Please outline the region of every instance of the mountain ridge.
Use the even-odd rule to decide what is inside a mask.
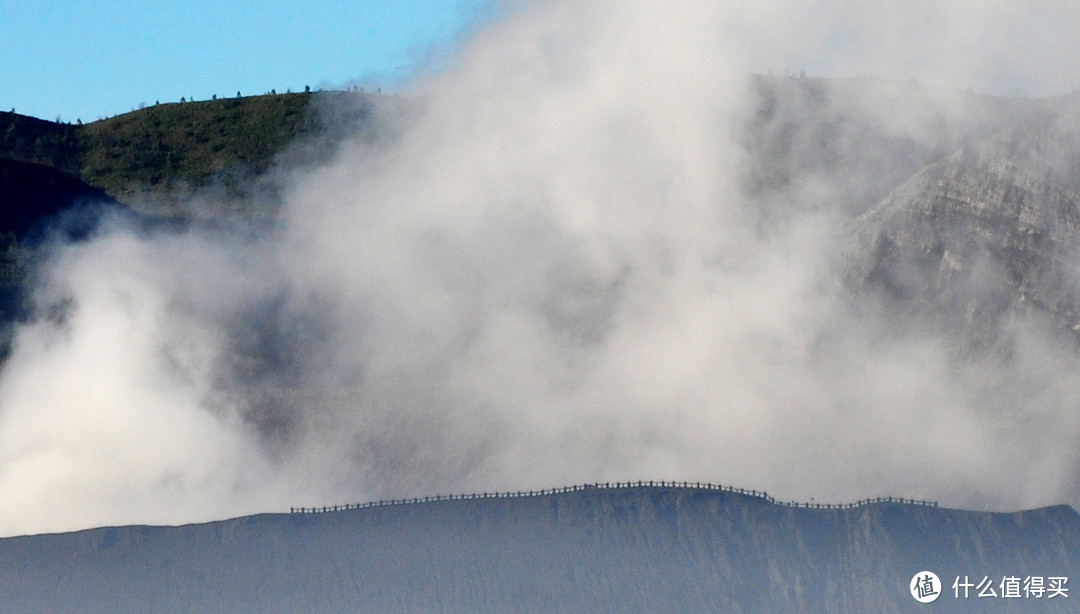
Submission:
[[[251,181],[270,170],[281,153],[296,143],[308,143],[308,154],[324,154],[336,140],[361,129],[372,115],[375,104],[384,104],[391,98],[350,91],[325,91],[158,103],[126,113],[84,124],[59,123],[9,112],[0,112],[0,158],[51,166],[107,193],[110,198],[134,206],[144,200],[157,201],[156,214],[177,215],[173,209],[197,190],[218,186],[229,199],[248,196]],[[332,107],[336,113],[325,112]]]

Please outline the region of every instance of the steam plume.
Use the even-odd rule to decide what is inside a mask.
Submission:
[[[418,109],[376,143],[350,142],[331,163],[286,178],[282,213],[274,232],[194,229],[145,233],[116,218],[103,218],[92,241],[56,243],[38,275],[34,319],[21,327],[0,379],[0,532],[10,534],[132,522],[178,522],[307,505],[401,496],[635,479],[704,480],[764,489],[779,497],[843,501],[884,494],[942,500],[946,504],[1010,508],[1076,500],[1079,372],[1073,353],[1036,327],[1023,331],[1011,360],[957,360],[947,333],[896,334],[887,309],[850,300],[836,276],[841,228],[852,215],[868,208],[900,161],[861,159],[855,134],[836,155],[862,165],[857,173],[807,171],[782,188],[763,189],[752,181],[763,156],[745,136],[762,102],[752,74],[776,66],[849,77],[866,72],[997,90],[1053,93],[1080,83],[1079,67],[1045,60],[1076,55],[1074,4],[1049,2],[905,2],[871,13],[855,2],[799,3],[679,2],[670,7],[644,1],[523,3],[475,34],[445,71],[411,85]],[[826,104],[877,131],[928,149],[953,137],[927,126],[968,126],[958,95],[928,86],[918,105],[901,107],[870,91]],[[811,135],[794,132],[792,168],[819,168]],[[798,107],[782,105],[767,128],[780,129]]]

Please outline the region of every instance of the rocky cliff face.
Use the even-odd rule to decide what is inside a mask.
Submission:
[[[1006,342],[1010,323],[1039,321],[1061,334],[1075,335],[1080,329],[1080,289],[1077,264],[1080,253],[1080,136],[1073,120],[1076,105],[1064,104],[978,143],[963,147],[945,159],[921,169],[873,208],[851,221],[849,250],[852,280],[885,294],[905,311],[931,318],[960,332],[968,344],[991,346]]]

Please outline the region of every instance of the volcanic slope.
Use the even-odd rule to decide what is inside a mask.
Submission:
[[[944,584],[935,612],[1073,612],[1077,596],[1001,598],[997,586],[1006,578],[1074,576],[1080,565],[1080,516],[1066,505],[1016,513],[967,512],[909,503],[874,502],[844,509],[822,509],[776,504],[760,496],[707,488],[627,485],[616,487],[582,487],[532,496],[469,498],[389,505],[320,513],[267,514],[205,524],[171,527],[133,526],[0,539],[0,586],[5,612],[77,611],[82,612],[567,612],[906,612],[917,606],[907,586],[917,571],[933,570]],[[953,596],[952,580],[966,577],[976,582],[990,577],[1000,598]]]

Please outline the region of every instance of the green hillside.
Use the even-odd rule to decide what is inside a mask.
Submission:
[[[181,213],[169,207],[199,189],[213,187],[226,197],[245,197],[253,179],[269,169],[278,155],[292,143],[329,143],[339,128],[346,133],[360,128],[369,116],[375,97],[353,92],[304,92],[160,104],[83,125],[62,124],[8,112],[0,113],[0,160],[26,162],[50,167],[75,177],[115,199],[128,204],[158,203],[160,208],[151,212],[171,215]],[[333,132],[323,110],[335,106]]]
[[[311,136],[318,126],[307,112],[312,94],[287,94],[158,105],[82,126],[78,131],[81,177],[86,183],[102,188],[120,201],[138,192],[197,188],[220,182],[230,193],[241,194],[246,181],[268,169],[275,155],[289,143],[304,136]]]

